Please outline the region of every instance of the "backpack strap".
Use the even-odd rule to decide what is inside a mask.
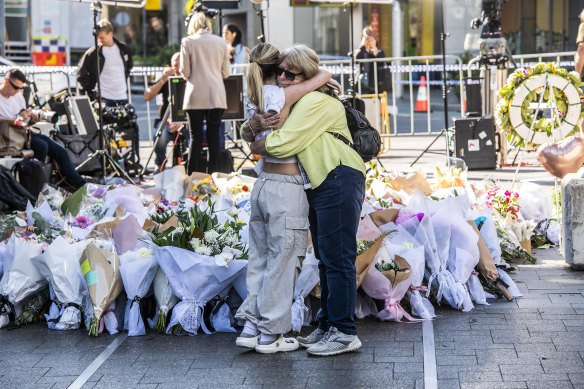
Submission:
[[[351,146],[352,146],[352,143],[345,137],[342,134],[338,133],[331,133],[332,136],[340,140],[346,144],[346,145]]]

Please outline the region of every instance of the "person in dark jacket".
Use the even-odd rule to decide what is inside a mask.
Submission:
[[[377,92],[381,93],[389,90],[389,77],[384,62],[365,62],[360,64],[361,78],[361,92],[367,94],[375,93],[375,65],[377,68]],[[377,42],[373,35],[373,30],[369,26],[363,29],[361,45],[356,55],[356,59],[371,59],[384,58],[386,57],[384,51],[377,46]]]
[[[77,80],[81,87],[82,93],[87,94],[93,99],[97,99],[96,88],[99,76],[101,100],[105,107],[115,107],[129,104],[128,95],[127,80],[133,66],[132,53],[128,46],[114,38],[114,30],[112,25],[107,19],[103,19],[97,23],[98,31],[98,48],[92,47],[85,52],[78,66]],[[137,161],[139,161],[139,132],[136,124],[135,129],[135,140]],[[98,72],[98,65],[97,56],[99,56],[99,75]]]

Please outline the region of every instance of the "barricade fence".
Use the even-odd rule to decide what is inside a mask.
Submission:
[[[372,100],[372,104],[365,104],[371,109],[365,114],[375,127],[379,129],[384,141],[384,152],[389,151],[389,137],[401,135],[424,135],[440,133],[444,127],[444,115],[435,113],[444,109],[442,95],[443,82],[442,77],[444,67],[447,75],[446,82],[449,114],[451,118],[464,116],[464,78],[472,71],[482,69],[476,62],[470,66],[462,61],[459,56],[449,55],[445,56],[446,64],[442,63],[442,55],[431,56],[391,57],[376,59],[359,59],[354,61],[355,66],[352,68],[350,59],[321,61],[321,65],[330,71],[335,79],[340,83],[345,93],[350,93],[350,79],[355,80],[354,88],[356,97]],[[35,84],[35,88],[42,101],[63,90],[78,91],[76,79],[77,66],[46,67],[32,66],[20,66]],[[560,66],[570,70],[574,69],[573,52],[514,55],[513,59],[517,67],[525,67],[534,65],[540,62],[554,62]],[[153,84],[162,74],[164,67],[137,67],[132,69],[128,87],[133,93],[142,93],[148,85]],[[427,111],[420,113],[415,110],[417,96],[422,86],[426,87]],[[149,138],[152,141],[153,102],[146,102],[146,109]],[[232,74],[243,73],[248,65],[232,65]],[[10,67],[0,65],[0,72],[5,73]],[[362,70],[368,67],[372,70],[372,75]],[[426,79],[421,81],[422,76]]]

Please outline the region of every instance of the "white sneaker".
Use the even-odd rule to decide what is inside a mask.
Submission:
[[[256,336],[248,337],[239,336],[236,340],[236,344],[237,346],[246,348],[251,349],[255,349],[258,344],[259,340],[259,335]]]
[[[330,327],[329,330],[320,341],[307,349],[308,354],[318,356],[330,356],[354,351],[360,348],[362,344],[356,335],[352,335],[344,334],[334,327]]]
[[[293,338],[286,338],[282,335],[279,335],[277,339],[273,342],[269,344],[265,345],[259,344],[255,347],[255,351],[259,353],[266,354],[281,352],[285,352],[294,351],[299,348],[299,344],[297,340]]]

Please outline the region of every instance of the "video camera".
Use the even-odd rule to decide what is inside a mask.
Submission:
[[[506,41],[502,34],[501,27],[501,7],[506,0],[482,0],[482,13],[480,18],[476,18],[471,21],[471,29],[477,29],[482,26],[479,42],[480,63],[484,65],[495,65],[502,68],[509,60],[507,53]]]
[[[53,124],[57,123],[59,119],[59,115],[54,111],[49,111],[38,109],[33,109],[32,112],[33,115],[37,115],[39,117],[39,121],[44,121],[49,122]]]
[[[185,27],[188,27],[191,19],[195,13],[199,12],[203,12],[206,16],[210,18],[214,18],[218,13],[218,10],[214,9],[208,8],[200,1],[198,2],[197,2],[195,6],[193,6],[190,12],[187,16],[185,20]]]

